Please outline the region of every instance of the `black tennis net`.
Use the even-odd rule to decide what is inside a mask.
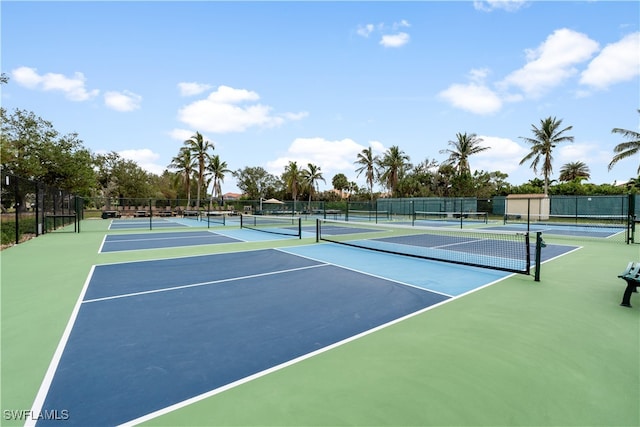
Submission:
[[[493,269],[530,275],[531,263],[531,249],[529,233],[492,231],[477,229],[459,229],[436,227],[415,227],[391,224],[362,223],[317,219],[317,241],[327,241],[376,251]]]
[[[285,216],[248,215],[242,214],[240,217],[240,222],[241,228],[249,229],[281,235],[293,236],[301,238],[302,234],[301,217]]]

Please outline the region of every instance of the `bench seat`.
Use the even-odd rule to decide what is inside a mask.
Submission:
[[[637,287],[640,286],[640,262],[630,262],[624,272],[617,276],[627,282],[627,286],[624,292],[622,301],[620,305],[626,307],[632,307],[630,303],[631,294],[637,291]]]

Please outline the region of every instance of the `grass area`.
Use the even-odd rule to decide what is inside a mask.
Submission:
[[[531,276],[517,275],[331,350],[149,421],[147,425],[258,426],[382,425],[483,426],[640,426],[640,296],[632,296],[633,309],[619,307],[625,283],[616,277],[630,260],[640,260],[640,246],[589,240],[580,243],[584,248],[543,265],[541,282],[534,282]],[[84,220],[81,233],[51,233],[0,252],[1,274],[1,410],[29,410],[92,265],[115,262],[191,255],[268,247],[313,244],[314,239],[290,240],[98,254],[108,221]],[[3,420],[3,425],[22,425],[23,422]],[[555,243],[550,235],[546,242]]]

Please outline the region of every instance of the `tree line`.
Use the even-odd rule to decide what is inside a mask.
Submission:
[[[616,194],[640,191],[640,177],[631,178],[626,187],[617,187],[607,184],[596,185],[582,182],[590,178],[589,167],[583,162],[571,162],[561,166],[558,181],[552,181],[554,150],[561,144],[573,141],[572,126],[563,127],[561,118],[548,117],[531,126],[532,137],[520,137],[531,149],[519,164],[529,164],[535,175],[541,173],[542,179],[534,178],[525,184],[514,186],[507,181],[508,175],[499,171],[470,171],[469,158],[488,149],[475,133],[458,133],[440,153],[449,156],[443,163],[429,158],[414,164],[409,156],[396,144],[378,156],[370,147],[362,150],[354,160],[354,172],[365,179],[366,186],[361,187],[341,173],[332,176],[331,185],[335,191],[319,192],[319,182],[326,182],[320,167],[314,164],[301,165],[291,160],[278,177],[259,166],[248,166],[233,170],[216,154],[214,144],[197,132],[185,141],[161,175],[149,173],[131,160],[124,159],[117,153],[95,154],[85,147],[77,133],[60,134],[50,122],[29,111],[17,109],[10,113],[0,107],[1,121],[0,166],[4,172],[35,180],[89,198],[147,198],[173,200],[186,199],[189,206],[200,206],[212,200],[223,201],[222,185],[228,176],[233,176],[245,199],[254,200],[273,197],[288,200],[336,200],[346,195],[355,200],[371,200],[381,197],[469,197],[487,198],[514,193],[581,194]],[[627,140],[615,146],[609,169],[621,160],[630,158],[640,153],[640,134],[636,131],[616,127],[611,131]],[[373,191],[377,183],[383,190]],[[3,73],[2,84],[8,80]]]

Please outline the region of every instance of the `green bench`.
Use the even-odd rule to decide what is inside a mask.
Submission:
[[[640,262],[630,262],[624,272],[617,276],[627,282],[627,286],[624,292],[622,301],[620,305],[626,307],[632,307],[630,303],[631,293],[637,292],[637,288],[640,284]]]

